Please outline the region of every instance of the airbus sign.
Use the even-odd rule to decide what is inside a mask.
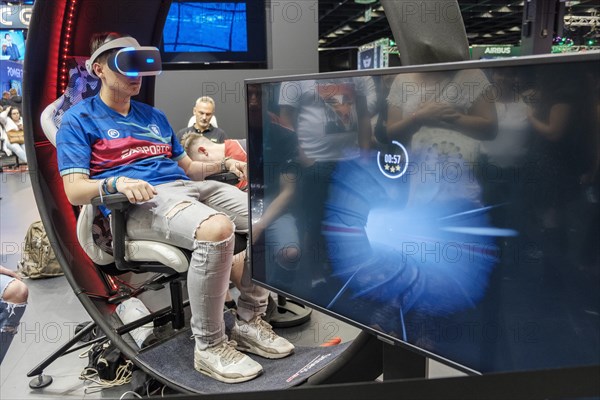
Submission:
[[[494,55],[503,54],[510,54],[511,52],[511,47],[505,46],[501,46],[503,47],[487,47],[484,52],[484,54],[496,54]]]
[[[491,58],[512,57],[520,55],[520,47],[511,45],[472,45],[470,47],[471,59]]]

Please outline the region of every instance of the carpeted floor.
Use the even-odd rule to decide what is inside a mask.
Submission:
[[[342,353],[351,342],[329,347],[309,347],[297,346],[293,355],[282,359],[272,360],[253,355],[249,355],[262,365],[264,372],[259,377],[247,382],[232,384],[223,383],[197,372],[194,368],[193,356],[194,348],[194,342],[191,338],[191,331],[187,330],[180,333],[169,341],[142,351],[138,356],[138,360],[163,377],[190,391],[207,394],[212,393],[258,391],[267,389],[272,390],[282,389],[300,384],[312,375],[320,370]]]

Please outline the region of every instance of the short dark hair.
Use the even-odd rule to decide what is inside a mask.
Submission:
[[[129,37],[130,35],[123,34],[116,32],[102,32],[93,34],[90,40],[90,56],[99,48],[106,43],[119,38],[125,37]],[[119,49],[112,49],[102,53],[96,58],[95,62],[105,62],[109,55],[117,51]]]

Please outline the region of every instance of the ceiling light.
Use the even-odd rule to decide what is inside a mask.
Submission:
[[[325,39],[321,39],[317,42],[320,44],[325,44],[327,41]]]
[[[331,33],[325,36],[328,38],[336,38],[337,36],[337,34],[333,33]]]
[[[385,11],[383,6],[381,5],[375,10],[379,12],[383,12]]]
[[[489,12],[485,12],[480,15],[480,18],[493,18],[492,14]]]
[[[479,33],[468,33],[467,36],[470,39],[475,38],[479,36]]]
[[[502,35],[506,34],[506,32],[502,30],[498,30],[500,31],[496,31],[495,34],[498,35]]]
[[[482,36],[485,38],[492,38],[493,36],[491,34],[487,33]]]
[[[512,11],[508,6],[504,6],[496,10],[498,12],[503,12],[503,13],[507,12],[511,12]]]
[[[353,28],[351,27],[352,26],[346,25],[340,29],[343,31],[348,32],[353,30]]]
[[[357,22],[365,22],[366,20],[364,16],[365,15],[361,15],[361,16],[355,19],[354,21]]]
[[[344,35],[347,33],[344,30],[340,29],[337,30],[333,33],[336,35]]]
[[[514,26],[510,28],[509,31],[513,32],[517,32],[521,31],[521,28],[518,26]]]

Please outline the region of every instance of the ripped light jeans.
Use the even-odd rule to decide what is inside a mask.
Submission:
[[[18,330],[18,326],[26,307],[26,303],[19,304],[9,303],[3,300],[4,293],[9,284],[13,282],[16,278],[6,275],[0,274],[0,365],[8,350],[8,348]]]
[[[248,195],[231,185],[215,181],[177,181],[156,186],[158,194],[150,201],[130,207],[127,218],[127,234],[131,239],[158,241],[193,251],[187,277],[187,284],[192,316],[191,327],[198,348],[202,350],[220,343],[226,339],[223,311],[223,306],[229,283],[233,257],[234,235],[221,242],[208,242],[195,240],[195,233],[198,227],[210,217],[219,214],[226,214],[233,223],[235,233],[248,233]],[[250,264],[246,262],[243,273],[238,304],[238,317],[247,321],[265,312],[268,301],[268,291],[252,283],[251,278]]]

